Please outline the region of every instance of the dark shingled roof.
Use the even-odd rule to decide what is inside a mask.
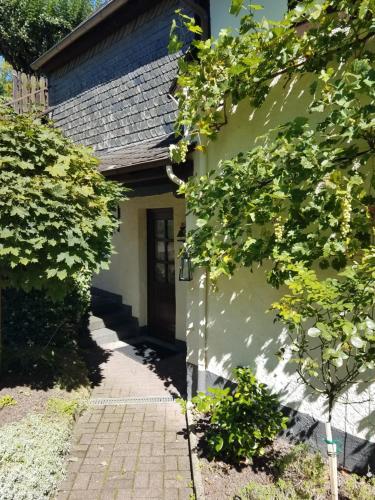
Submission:
[[[53,120],[74,142],[93,147],[97,155],[103,158],[114,154],[119,165],[127,166],[132,157],[132,164],[149,162],[152,153],[155,161],[168,159],[169,136],[173,135],[177,109],[176,101],[170,96],[178,71],[178,59],[183,53],[168,55],[168,46],[170,27],[175,16],[175,11],[180,5],[180,0],[162,0],[136,19],[124,24],[120,29],[103,39],[99,38],[95,44],[84,53],[72,58],[70,62],[49,74],[50,104],[53,108]],[[167,146],[154,147],[149,144],[160,144],[163,140],[167,142]],[[192,35],[186,32],[186,49]],[[120,164],[119,151],[123,151]],[[108,165],[107,159],[102,165]]]
[[[133,166],[141,167],[143,166],[147,167],[165,165],[169,160],[169,145],[176,141],[172,135],[166,138],[160,138],[132,145],[107,155],[100,157],[100,163],[99,170],[104,174],[111,175],[111,172],[116,173],[119,169],[123,170],[130,171]]]

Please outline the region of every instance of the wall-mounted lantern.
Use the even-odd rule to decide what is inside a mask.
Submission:
[[[186,224],[182,222],[178,232],[177,237],[177,241],[181,242],[185,242],[186,238]]]
[[[190,281],[192,281],[192,270],[191,259],[188,250],[185,249],[181,257],[180,262],[179,277],[179,281],[185,282]]]
[[[179,277],[179,281],[185,282],[186,281],[192,281],[192,270],[191,259],[187,248],[184,248],[183,252],[180,259]],[[186,227],[185,223],[182,223],[178,232],[177,236],[177,240],[183,244],[186,240]]]

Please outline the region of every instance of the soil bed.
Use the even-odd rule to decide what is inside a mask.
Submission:
[[[201,432],[196,432],[196,436],[198,443],[198,453],[205,495],[205,500],[240,500],[246,497],[240,497],[241,490],[247,486],[250,482],[254,482],[260,485],[271,485],[276,483],[277,477],[275,462],[289,453],[294,446],[282,438],[276,439],[274,443],[266,448],[265,454],[261,457],[255,457],[252,463],[244,462],[239,465],[232,464],[219,460],[208,460],[207,456],[207,452]],[[344,495],[342,491],[339,494],[339,500],[367,500],[375,497],[369,496],[363,492],[364,494]],[[332,499],[329,490],[329,477],[326,478],[327,490],[326,494],[322,493],[317,496],[311,496],[311,500],[315,499],[322,500],[327,500]],[[346,480],[352,475],[344,470],[339,470],[338,475],[339,488],[341,489]],[[295,478],[297,482],[301,478]]]
[[[46,407],[47,401],[52,398],[58,398],[66,400],[72,398],[72,393],[59,388],[54,388],[38,389],[29,387],[23,384],[19,381],[15,382],[15,377],[9,375],[2,378],[0,390],[0,399],[8,395],[15,399],[16,404],[0,408],[0,427],[8,423],[18,421],[30,413],[43,413]]]
[[[239,466],[228,464],[222,461],[214,460],[210,461],[201,454],[199,458],[204,486],[206,500],[224,500],[236,498],[238,492],[251,481],[255,481],[260,484],[269,484],[273,482],[272,468],[271,463],[278,456],[287,452],[290,446],[286,441],[280,439],[275,442],[274,445],[267,450],[266,456],[254,459],[253,465],[244,463]]]

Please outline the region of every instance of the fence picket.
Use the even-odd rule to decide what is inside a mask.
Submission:
[[[13,100],[10,104],[18,114],[27,113],[33,110],[37,110],[43,112],[48,109],[48,83],[45,78],[14,71],[13,74]]]

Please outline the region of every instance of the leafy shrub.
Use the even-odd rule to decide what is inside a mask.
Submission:
[[[38,500],[51,498],[58,484],[64,477],[64,466],[65,458],[69,451],[69,441],[71,433],[71,421],[65,418],[50,418],[46,416],[32,414],[18,422],[5,425],[0,429],[0,499],[5,500]]]
[[[79,338],[87,329],[90,300],[90,281],[89,276],[80,276],[74,283],[69,293],[63,300],[53,301],[43,290],[35,290],[31,292],[26,292],[22,290],[6,289],[3,293],[4,301],[4,363],[5,369],[24,374],[43,374],[44,378],[48,377],[65,387],[70,388],[75,385],[75,379],[81,379],[82,384],[87,383],[85,379],[85,365],[78,353]]]
[[[343,485],[342,492],[345,497],[349,499],[364,500],[373,500],[375,497],[375,478],[371,478],[361,477],[355,474],[350,474],[346,479]]]
[[[50,122],[34,114],[17,114],[11,108],[0,104],[0,228],[1,246],[0,259],[2,287],[22,289],[28,292],[34,290],[45,290],[52,298],[63,298],[70,290],[75,279],[83,270],[91,274],[107,267],[113,249],[112,242],[113,231],[119,227],[114,211],[123,198],[124,188],[118,183],[106,180],[97,168],[98,162],[90,149],[77,145],[67,138]]]
[[[12,406],[17,404],[16,400],[10,395],[7,395],[7,394],[0,398],[0,409],[4,408],[5,407]]]
[[[232,391],[228,388],[224,389],[209,389],[210,395],[200,393],[192,399],[198,411],[207,415],[209,419],[208,429],[205,436],[212,456],[221,456],[236,460],[263,454],[264,446],[274,439],[281,430],[286,428],[287,419],[281,412],[277,396],[271,394],[265,385],[257,382],[256,378],[249,368],[238,367],[234,371],[234,375],[237,381],[237,385]]]

